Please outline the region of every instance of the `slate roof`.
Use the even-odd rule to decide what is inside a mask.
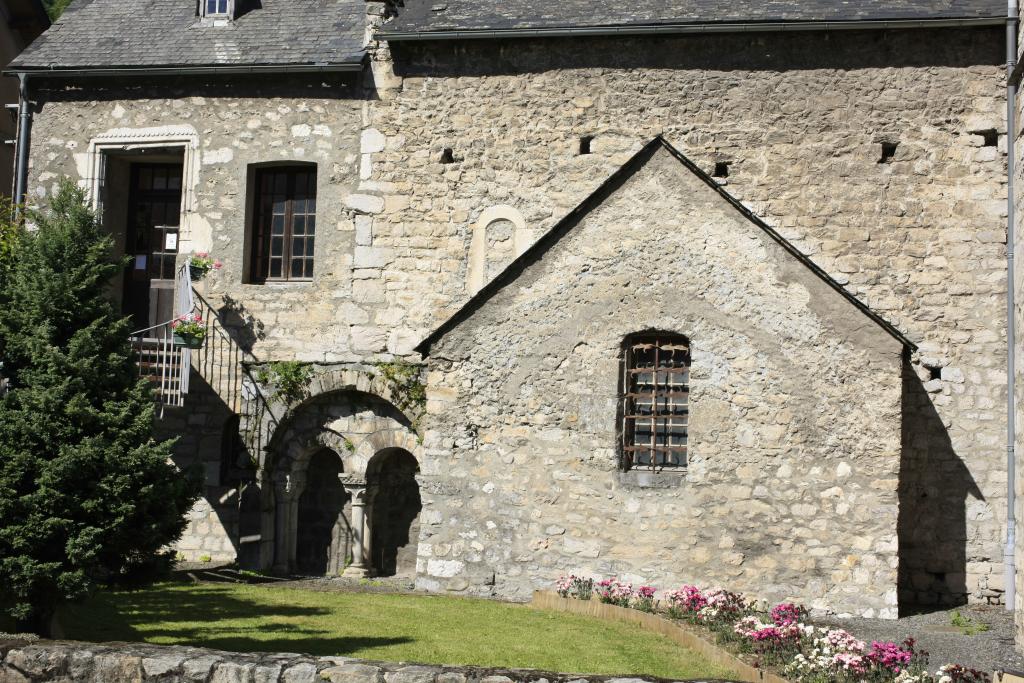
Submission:
[[[333,65],[362,62],[362,46],[366,22],[364,0],[249,0],[247,11],[241,12],[235,21],[223,26],[201,25],[196,12],[196,0],[73,0],[60,19],[9,66],[15,70],[73,68],[254,66],[259,65]]]
[[[597,189],[496,276],[416,346],[414,350],[425,357],[429,355],[432,346],[469,317],[502,289],[513,282],[531,265],[538,261],[567,234],[575,228],[589,213],[600,205],[651,159],[658,150],[665,149],[692,173],[746,218],[891,336],[912,351],[918,347],[895,327],[836,281],[824,270],[718,184],[715,180],[661,136],[657,136],[614,173]]]
[[[397,17],[383,28],[380,35],[390,39],[446,31],[487,31],[550,30],[593,27],[627,27],[798,22],[823,22],[937,20],[975,20],[1006,17],[1006,0],[614,0],[406,0]]]

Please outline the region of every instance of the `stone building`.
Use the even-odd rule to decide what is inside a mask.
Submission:
[[[50,22],[45,9],[40,0],[4,0],[0,5],[0,65],[5,67],[36,38],[49,27]],[[16,108],[19,100],[19,82],[12,78],[2,78],[0,82],[0,100],[9,113],[0,117],[0,136],[4,143],[0,148],[0,194],[9,197],[13,196],[14,149],[12,144],[16,136],[16,117],[12,108]]]
[[[191,373],[161,383],[161,433],[178,436],[178,462],[205,468],[207,486],[179,552],[285,572],[409,574],[423,588],[519,598],[571,571],[659,583],[720,583],[770,599],[792,598],[839,612],[892,617],[904,606],[1002,601],[1006,502],[1006,297],[1007,155],[1004,5],[991,0],[752,3],[662,2],[604,3],[470,0],[385,2],[350,0],[155,0],[146,4],[75,0],[65,15],[10,68],[28,75],[33,116],[28,200],[43,206],[63,175],[82,183],[131,265],[115,290],[138,325],[144,371],[191,364]],[[177,268],[194,252],[209,252],[225,263],[195,287],[209,334],[199,351],[168,350],[162,341],[188,287]]]

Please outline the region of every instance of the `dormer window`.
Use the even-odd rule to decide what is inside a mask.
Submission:
[[[234,15],[234,10],[235,0],[201,0],[202,15],[206,18],[225,19],[231,19]]]

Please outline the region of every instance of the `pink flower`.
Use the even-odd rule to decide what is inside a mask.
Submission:
[[[858,654],[846,653],[840,653],[833,656],[833,662],[846,671],[856,674],[862,674],[866,673],[867,669],[865,658]]]
[[[696,586],[689,585],[685,585],[679,589],[669,592],[667,598],[670,604],[677,610],[688,613],[695,613],[707,605],[707,599]]]
[[[773,622],[778,626],[787,626],[801,621],[807,614],[807,610],[803,606],[792,603],[782,603],[774,607],[771,611],[771,617]]]
[[[857,639],[851,634],[844,630],[840,629],[835,629],[827,632],[824,639],[829,646],[834,650],[843,651],[849,653],[854,653],[861,654],[865,651],[866,647],[865,643]]]
[[[903,648],[892,642],[882,642],[874,641],[868,654],[867,658],[874,662],[895,673],[899,673],[910,663],[913,658],[913,652]]]

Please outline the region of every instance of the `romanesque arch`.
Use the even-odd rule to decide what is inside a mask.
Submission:
[[[414,476],[421,448],[413,426],[413,418],[380,394],[389,394],[362,373],[342,371],[327,373],[311,382],[312,397],[290,407],[271,434],[261,461],[262,511],[261,567],[282,574],[370,575],[376,572],[373,538],[373,500],[382,489],[382,500],[389,500],[391,481],[401,482],[403,499],[418,499]],[[381,459],[381,453],[405,453],[397,470],[390,463],[394,455]],[[379,471],[387,474],[383,490],[375,476]],[[415,551],[415,537],[401,545]],[[387,540],[397,535],[385,524]],[[393,571],[396,560],[389,562],[384,571]],[[388,502],[383,507],[393,516]],[[397,556],[397,551],[387,553],[387,557]]]

